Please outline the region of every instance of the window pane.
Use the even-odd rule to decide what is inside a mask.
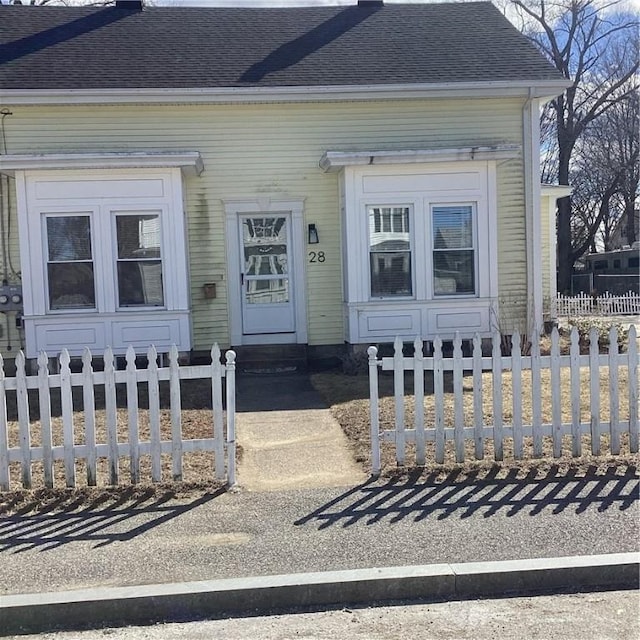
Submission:
[[[410,251],[409,207],[368,207],[370,247],[372,251]],[[379,225],[382,219],[382,226]]]
[[[400,296],[407,296],[412,295],[411,262],[411,252],[371,252],[370,257],[371,285],[371,297]]]
[[[246,302],[249,304],[267,304],[289,302],[289,282],[287,278],[280,279],[251,280],[247,283],[246,296]]]
[[[53,310],[68,309],[78,309],[95,308],[95,294],[93,265],[90,261],[83,263],[49,263],[47,268],[48,272],[49,302],[49,308]]]
[[[148,260],[144,261],[134,261],[118,262],[118,287],[119,303],[120,307],[131,306],[160,306],[164,304],[162,280],[162,263],[158,260]]]
[[[464,206],[437,206],[432,208],[433,232],[433,241],[435,249],[448,249],[473,248],[473,230],[472,205],[466,205]]]
[[[118,259],[160,258],[161,234],[159,215],[122,215],[116,217]]]
[[[89,216],[48,216],[46,222],[48,253],[49,262],[70,261],[91,260],[92,256],[91,250],[90,221]]]
[[[472,249],[462,251],[444,251],[434,252],[434,291],[436,295],[465,294],[475,294],[474,253]]]

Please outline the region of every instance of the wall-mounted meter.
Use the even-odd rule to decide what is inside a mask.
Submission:
[[[19,285],[4,285],[0,287],[0,312],[13,311],[23,311],[23,304],[22,287]]]

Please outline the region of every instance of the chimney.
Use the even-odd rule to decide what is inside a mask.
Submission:
[[[121,8],[132,11],[141,11],[143,8],[143,0],[116,0],[115,5],[117,8]]]

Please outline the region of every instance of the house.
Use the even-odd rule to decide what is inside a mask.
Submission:
[[[540,324],[543,316],[543,247],[547,240],[539,175],[539,105],[562,92],[567,82],[490,2],[438,4],[388,4],[378,0],[355,0],[352,6],[265,8],[148,7],[134,1],[117,1],[113,7],[0,6],[2,125],[1,268],[6,326],[0,338],[5,355],[23,345],[28,355],[111,347],[119,354],[130,344],[143,351],[152,343],[162,352],[175,343],[182,352],[204,353],[215,340],[224,346],[303,345],[311,358],[340,353],[348,345],[364,345],[404,338],[483,334]]]

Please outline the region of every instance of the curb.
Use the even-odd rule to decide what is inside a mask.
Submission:
[[[592,588],[639,588],[640,553],[619,553],[603,555],[397,567],[324,572],[124,587],[88,589],[74,591],[4,596],[0,597],[0,635],[46,632],[52,630],[107,626],[134,625],[210,617],[249,611],[253,614],[274,609],[308,608],[409,599],[456,599],[497,596],[509,593],[539,593],[562,589],[585,590]]]

